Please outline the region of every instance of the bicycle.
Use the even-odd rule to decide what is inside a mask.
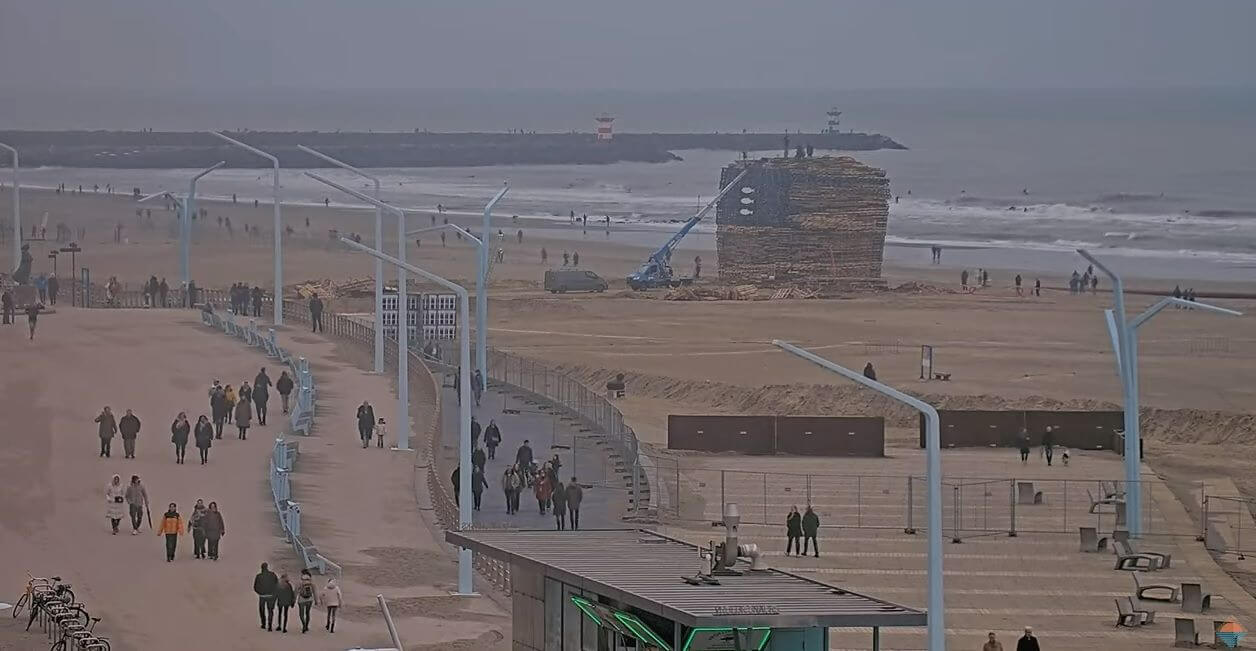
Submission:
[[[94,627],[101,619],[93,616],[90,620],[90,627],[77,626],[69,630],[63,630],[61,637],[51,645],[49,651],[110,651],[110,645],[107,638],[94,635]]]
[[[25,590],[12,609],[12,616],[17,619],[22,609],[30,606],[36,593],[42,593],[50,591],[60,597],[68,596],[68,602],[74,602],[74,595],[70,585],[60,583],[62,577],[35,577],[27,572],[28,580]]]

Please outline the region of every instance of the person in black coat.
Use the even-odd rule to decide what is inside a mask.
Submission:
[[[372,436],[375,422],[375,417],[372,406],[367,401],[363,401],[357,410],[357,425],[363,448],[368,448]]]
[[[200,461],[202,465],[206,465],[208,458],[208,450],[212,446],[212,442],[215,437],[215,427],[211,425],[205,415],[201,415],[194,430],[194,440],[200,454]],[[221,430],[221,422],[218,426],[219,433]]]
[[[185,452],[191,430],[191,426],[187,419],[185,412],[179,412],[171,427],[172,436],[171,441],[174,444],[176,452],[176,464],[183,464],[184,460]]]
[[[292,379],[286,371],[282,371],[280,376],[275,385],[277,391],[281,397],[283,413],[288,415],[289,411],[289,401],[290,395],[294,387],[294,383]]]
[[[279,631],[286,633],[287,629],[288,613],[290,608],[296,604],[296,598],[295,589],[291,583],[287,574],[281,574],[276,592],[276,604],[278,608],[278,620],[277,625]],[[255,299],[255,304],[260,306],[260,299]]]
[[[796,506],[793,506],[787,516],[786,522],[787,530],[787,556],[790,554],[791,548],[796,555],[801,555],[802,522],[802,518]]]
[[[262,368],[254,379],[252,395],[252,399],[255,405],[255,413],[259,426],[266,426],[267,405],[269,398],[269,389],[271,382],[266,372],[265,368]]]
[[[485,445],[487,449],[488,459],[495,459],[495,451],[502,441],[502,437],[499,429],[494,420],[491,419],[489,424],[484,431],[484,435]]]
[[[262,628],[269,631],[273,629],[274,610],[276,603],[279,584],[278,577],[269,570],[267,562],[260,565],[260,571],[255,577],[253,589],[258,598],[258,613]]]
[[[1033,634],[1032,628],[1027,626],[1024,635],[1018,640],[1016,649],[1019,651],[1040,651],[1038,640]]]
[[[229,408],[226,396],[225,389],[220,386],[216,385],[211,390],[210,401],[214,432],[215,438],[221,439],[223,427],[229,412]]]

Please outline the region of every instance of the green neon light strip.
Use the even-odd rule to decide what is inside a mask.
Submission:
[[[615,617],[627,628],[631,631],[634,637],[641,641],[659,648],[663,651],[672,651],[671,647],[664,641],[651,629],[635,616],[624,612],[620,611],[615,613]]]
[[[672,648],[651,629],[632,614],[621,611],[613,611],[613,615],[617,621],[613,622],[606,621],[597,614],[596,605],[588,599],[572,595],[569,600],[599,627],[608,629],[657,647],[663,651],[672,651]],[[607,606],[601,606],[609,610]]]
[[[748,630],[744,627],[736,629],[732,627],[701,627],[692,629],[690,634],[687,639],[682,651],[689,651],[696,635],[700,632],[709,632],[732,633],[736,630]],[[755,651],[762,651],[766,646],[770,638],[773,629],[769,627],[749,627],[750,630],[761,631],[766,631],[766,632],[760,644]]]

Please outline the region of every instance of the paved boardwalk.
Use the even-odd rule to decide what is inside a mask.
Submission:
[[[480,407],[473,409],[473,414],[484,427],[494,419],[501,431],[503,440],[495,458],[486,462],[486,479],[489,485],[484,494],[481,510],[473,515],[476,525],[527,528],[555,528],[553,515],[540,513],[536,498],[526,488],[520,499],[520,512],[514,515],[507,515],[501,483],[502,474],[515,460],[517,450],[525,439],[529,440],[538,464],[558,453],[562,466],[560,479],[566,485],[574,475],[585,489],[581,511],[581,527],[585,529],[623,527],[621,517],[627,503],[627,493],[601,448],[596,446],[591,432],[581,432],[580,426],[532,403],[520,395],[494,385],[484,394]],[[451,374],[442,393],[444,402],[442,410],[444,439],[441,454],[445,468],[453,468],[457,458],[457,438],[459,433],[457,396],[453,391]],[[449,481],[449,472],[442,472],[445,481]]]
[[[1033,625],[1045,649],[1126,651],[1172,648],[1174,616],[1185,617],[1178,604],[1143,602],[1143,606],[1159,611],[1156,624],[1138,629],[1115,629],[1115,598],[1134,595],[1133,573],[1114,571],[1114,555],[1079,553],[1077,527],[1097,524],[1111,530],[1114,516],[1090,516],[1083,495],[1057,481],[1121,477],[1120,457],[1104,452],[1075,453],[1071,465],[1047,468],[1035,452],[1028,467],[1020,465],[1013,450],[946,450],[942,466],[954,485],[964,484],[958,477],[1027,477],[1045,492],[1045,504],[1018,507],[1018,521],[1033,524],[1042,531],[1022,530],[1013,538],[1006,533],[1010,489],[1006,479],[964,497],[958,544],[950,541],[955,529],[950,520],[944,525],[948,644],[955,649],[978,649],[989,631],[994,631],[1009,650],[1025,625]],[[773,567],[799,572],[850,590],[917,607],[925,607],[926,533],[903,534],[903,476],[923,469],[923,455],[916,449],[891,449],[889,459],[792,459],[756,457],[703,456],[683,458],[683,467],[706,466],[768,473],[767,516],[771,524],[742,525],[742,541],[760,544]],[[1145,468],[1145,502],[1153,529],[1166,535],[1152,536],[1144,546],[1173,554],[1172,568],[1140,575],[1144,582],[1200,581],[1214,596],[1214,610],[1195,617],[1202,638],[1211,639],[1212,621],[1232,615],[1245,625],[1256,617],[1256,601],[1226,576],[1192,535],[1195,526],[1168,486]],[[820,532],[821,557],[785,556],[784,517],[790,503],[807,504],[806,473],[813,473],[809,491],[825,526]],[[682,494],[699,514],[719,512],[718,472],[681,472]],[[763,522],[763,479],[740,474],[737,481],[726,481],[726,496]],[[925,649],[925,629],[884,630],[882,640],[884,649]],[[870,630],[833,628],[831,649],[869,649]],[[672,519],[677,526],[666,528],[696,543],[710,540],[711,528]],[[841,473],[883,476],[860,486],[835,479]],[[1069,501],[1068,531],[1063,529],[1065,495]],[[916,514],[916,526],[923,528],[925,513]],[[797,479],[785,479],[787,473],[798,473]]]

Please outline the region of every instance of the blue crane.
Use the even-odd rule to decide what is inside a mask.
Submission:
[[[690,283],[693,279],[675,279],[670,264],[671,253],[681,241],[725,195],[749,173],[750,167],[744,170],[719,192],[715,197],[684,224],[681,229],[668,240],[643,263],[639,269],[627,277],[627,285],[634,290],[641,290],[660,287],[667,287]]]

